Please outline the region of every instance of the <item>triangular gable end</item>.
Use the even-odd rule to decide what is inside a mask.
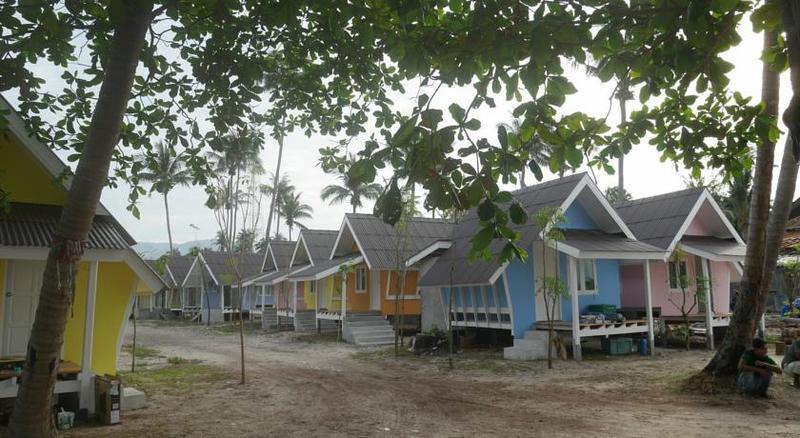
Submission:
[[[685,235],[694,236],[709,236],[728,239],[732,238],[742,245],[746,244],[733,226],[708,190],[704,189],[687,216],[684,222],[667,249],[670,254]]]
[[[329,259],[333,259],[338,255],[344,255],[352,253],[353,246],[363,258],[369,269],[373,268],[366,254],[363,250],[363,246],[359,243],[357,235],[355,234],[346,214],[338,233],[330,255]]]
[[[578,183],[559,208],[566,213],[568,222],[571,218],[575,222],[571,228],[592,228],[584,218],[590,219],[592,225],[603,231],[611,234],[622,233],[629,239],[636,240],[634,235],[589,176],[585,175]]]
[[[313,267],[314,263],[313,259],[307,245],[302,230],[300,233],[291,257],[289,267],[294,267],[296,262],[300,263],[305,262],[309,263]],[[298,251],[299,247],[300,249],[302,243],[302,251]],[[297,256],[300,255],[300,258]]]

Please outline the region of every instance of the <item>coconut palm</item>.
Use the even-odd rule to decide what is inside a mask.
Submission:
[[[292,232],[295,225],[302,227],[305,226],[298,221],[301,219],[312,218],[311,214],[313,213],[313,208],[310,206],[301,202],[300,197],[303,193],[290,193],[282,202],[281,212],[284,218],[284,222],[289,228],[289,241],[292,237]]]
[[[279,234],[281,209],[283,200],[296,189],[292,184],[290,179],[287,174],[277,179],[276,173],[272,175],[270,184],[261,185],[260,189],[263,194],[268,195],[276,194],[275,205],[276,226],[275,235]]]
[[[155,191],[163,195],[165,211],[166,228],[168,233],[169,251],[170,256],[174,254],[173,242],[172,238],[171,229],[168,196],[169,192],[178,185],[188,185],[190,181],[190,172],[184,165],[182,154],[176,154],[174,148],[168,145],[163,142],[159,142],[155,147],[155,153],[151,155],[141,155],[137,158],[145,165],[146,170],[139,174],[140,180],[151,184],[151,193]]]
[[[347,202],[351,205],[353,214],[357,212],[357,209],[363,206],[363,200],[374,200],[378,198],[382,191],[382,185],[375,183],[365,183],[357,179],[350,176],[348,172],[344,171],[338,176],[342,183],[341,185],[332,184],[325,187],[320,194],[323,201],[328,201],[330,205],[339,204]]]

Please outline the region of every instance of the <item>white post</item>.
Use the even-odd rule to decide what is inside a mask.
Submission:
[[[315,302],[315,323],[318,333],[320,330],[320,323],[318,317],[319,309],[319,305],[320,287],[319,280],[312,280],[314,283],[314,288],[315,292],[314,296]]]
[[[582,361],[582,355],[580,329],[580,316],[579,301],[577,291],[577,275],[576,260],[574,257],[568,256],[568,283],[571,299],[572,338],[573,346],[573,356],[576,361]]]
[[[645,280],[645,300],[648,334],[648,346],[650,355],[654,355],[654,323],[652,303],[651,278],[650,267],[650,260],[644,260]]]
[[[345,273],[342,277],[341,305],[342,309],[341,312],[342,320],[344,321],[346,315],[347,309],[347,274]]]
[[[79,404],[80,408],[85,409],[91,414],[95,412],[94,389],[91,366],[92,360],[93,335],[96,301],[96,296],[98,269],[98,262],[94,261],[89,263],[89,274],[86,295],[84,330],[81,364],[80,381],[80,391]]]
[[[292,306],[293,312],[296,316],[297,308],[297,295],[298,297],[297,289],[299,282],[294,282],[293,293],[293,302]]]
[[[701,258],[702,275],[704,279],[705,299],[705,319],[707,342],[707,349],[712,350],[715,348],[714,343],[714,338],[712,320],[713,313],[711,297],[712,292],[710,271],[708,266],[709,260],[705,258]]]
[[[766,329],[765,318],[765,314],[762,313],[762,315],[759,322],[759,326],[760,332],[759,336],[764,337],[766,337]]]

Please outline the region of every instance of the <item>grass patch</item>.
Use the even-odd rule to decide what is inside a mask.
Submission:
[[[176,356],[172,356],[167,359],[167,363],[171,365],[180,365],[190,362],[186,359],[181,357]]]
[[[334,333],[306,334],[296,336],[295,340],[302,342],[315,344],[334,343],[340,342],[338,335],[338,333]]]
[[[137,345],[135,351],[135,357],[137,360],[162,358],[164,357],[159,350],[145,346]],[[133,344],[127,344],[122,346],[122,351],[130,355],[133,355]]]
[[[139,368],[135,373],[121,371],[120,376],[124,385],[135,387],[147,393],[164,393],[179,394],[184,393],[193,388],[225,380],[232,379],[232,374],[220,368],[203,364],[197,360],[189,360],[181,358],[170,358],[168,364],[164,366]]]

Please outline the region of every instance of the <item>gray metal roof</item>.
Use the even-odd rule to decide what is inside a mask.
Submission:
[[[312,263],[316,264],[329,258],[332,249],[335,242],[338,231],[334,230],[319,230],[305,229],[301,231],[302,240],[304,241],[309,253],[308,255]],[[305,248],[297,250],[300,251],[305,251]],[[301,240],[298,237],[298,242]]]
[[[203,251],[202,255],[210,271],[219,283],[225,285],[229,285],[239,281],[236,274],[237,270],[243,279],[253,275],[260,271],[262,260],[262,256],[258,254],[233,254],[232,256],[224,252],[219,252]]]
[[[167,263],[168,268],[178,285],[182,284],[188,274],[194,260],[194,257],[190,256],[172,256]],[[171,278],[168,278],[168,285],[174,285]]]
[[[332,269],[337,269],[341,266],[346,265],[362,256],[358,254],[350,254],[343,256],[339,256],[332,259],[324,260],[311,266],[307,265],[299,267],[289,274],[290,279],[301,281],[312,280],[319,274]]]
[[[495,239],[489,246],[493,258],[489,261],[469,259],[472,238],[479,229],[479,222],[476,209],[471,209],[455,227],[452,247],[442,255],[418,282],[419,286],[445,286],[450,284],[451,270],[454,285],[488,284],[492,276],[500,267],[497,260],[504,243]],[[579,173],[528,187],[513,192],[514,196],[526,209],[531,219],[542,207],[559,207],[574,190],[580,181],[585,177],[585,173]],[[521,234],[519,245],[527,248],[538,236],[538,230],[531,220],[523,226],[511,226]]]
[[[634,234],[637,239],[663,249],[667,249],[679,231],[684,222],[704,190],[703,188],[691,188],[688,189],[656,196],[619,203],[614,205],[615,209]]]
[[[452,239],[454,223],[441,219],[423,218],[417,217],[406,220],[406,231],[401,232],[396,228],[384,222],[381,218],[368,214],[357,214],[347,213],[346,219],[350,225],[363,253],[372,269],[394,269],[422,250],[430,246],[433,242]],[[335,255],[347,255],[338,253]]]
[[[565,238],[563,242],[568,245],[581,251],[592,252],[599,252],[608,253],[613,256],[606,258],[614,258],[613,255],[620,253],[651,253],[655,255],[664,255],[664,250],[643,242],[630,239],[623,235],[619,234],[611,234],[596,230],[585,230],[569,229],[564,232]]]
[[[703,251],[723,257],[744,258],[746,251],[746,245],[739,244],[735,239],[723,239],[711,236],[684,236],[681,240],[681,244]]]
[[[22,203],[11,203],[10,211],[6,213],[0,211],[0,245],[7,246],[34,247],[48,248],[53,240],[61,214],[62,207],[49,205]],[[106,215],[95,215],[86,240],[87,249],[127,249],[136,242],[115,219]]]
[[[288,269],[294,249],[296,245],[296,241],[271,240],[269,244],[269,249],[272,253],[278,266],[276,267],[280,270]],[[269,265],[271,267],[271,260]]]

